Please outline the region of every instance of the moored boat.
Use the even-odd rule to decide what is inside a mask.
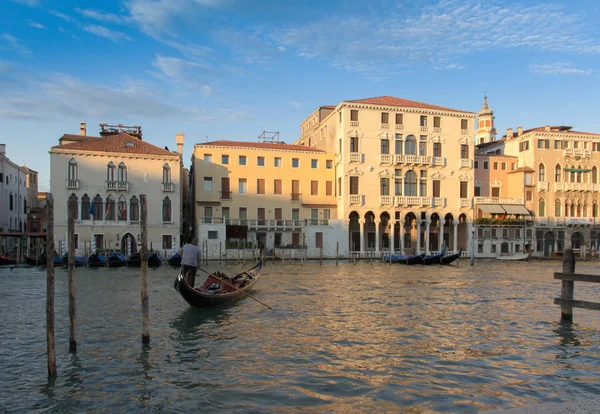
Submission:
[[[524,261],[529,259],[530,253],[517,253],[517,254],[501,256],[497,256],[497,260],[512,261]]]
[[[151,252],[148,256],[148,266],[151,267],[158,267],[162,264],[163,260],[161,256],[156,252]]]
[[[395,254],[391,255],[391,261],[389,255],[384,257],[384,261],[394,263],[400,264],[411,265],[420,264],[422,259],[425,255],[425,253],[417,255],[401,255]]]
[[[433,255],[425,256],[421,259],[421,264],[425,265],[440,264],[441,264],[441,260],[444,256],[446,252],[446,249],[444,248],[441,253]]]
[[[106,258],[104,254],[97,254],[95,253],[88,257],[87,262],[88,266],[93,267],[105,267],[106,263]]]
[[[460,257],[462,253],[462,248],[461,248],[458,253],[453,254],[444,256],[440,260],[440,264],[444,265],[448,265],[460,258]]]
[[[140,253],[132,253],[127,260],[127,266],[134,267],[140,267],[141,265],[141,258]]]
[[[0,254],[0,266],[5,265],[15,265],[17,262],[16,257],[6,254]]]
[[[178,252],[175,253],[169,257],[168,261],[167,259],[168,264],[174,267],[180,267],[181,265],[181,261],[182,259]]]
[[[76,267],[80,267],[85,266],[86,261],[85,257],[77,256],[76,255],[74,259],[75,261],[75,265]],[[68,254],[64,253],[61,259],[60,265],[63,266],[67,266],[68,264]]]
[[[108,256],[108,267],[121,267],[125,265],[126,263],[125,257],[123,254],[117,253],[113,253]]]
[[[259,260],[252,268],[231,278],[217,272],[210,275],[202,286],[194,288],[188,284],[183,275],[179,274],[175,281],[174,286],[187,303],[196,307],[208,307],[238,300],[246,296],[246,292],[250,290],[255,284],[259,278],[263,267],[263,261]]]

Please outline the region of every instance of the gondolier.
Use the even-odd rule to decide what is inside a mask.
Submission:
[[[182,273],[188,284],[193,288],[195,283],[195,276],[197,271],[198,265],[198,260],[201,256],[201,252],[199,247],[197,246],[198,242],[198,238],[194,238],[191,242],[184,245],[179,251],[180,256],[182,257],[181,261],[182,267]]]

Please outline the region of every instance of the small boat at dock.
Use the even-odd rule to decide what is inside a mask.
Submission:
[[[502,255],[497,257],[497,260],[510,261],[525,261],[529,259],[530,255],[530,253],[515,253],[517,254],[509,255]]]

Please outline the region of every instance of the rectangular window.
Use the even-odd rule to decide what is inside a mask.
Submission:
[[[426,197],[427,195],[427,171],[425,170],[421,170],[420,172],[419,189],[421,198],[422,197]]]
[[[479,167],[479,161],[475,160],[474,163],[474,169],[478,169]]]
[[[555,140],[554,143],[554,149],[562,149],[562,140]]]
[[[333,181],[326,181],[326,196],[332,196],[333,194]]]
[[[479,243],[478,244],[478,253],[483,253],[483,244]]]
[[[464,181],[461,181],[460,184],[460,198],[464,199],[468,198],[468,182]]]
[[[442,144],[440,143],[433,143],[433,156],[436,157],[442,157]]]
[[[292,235],[292,245],[295,246],[301,246],[300,241],[300,233],[296,232],[293,232]]]
[[[311,159],[311,168],[313,169],[317,169],[318,167],[318,160],[316,159]]]
[[[104,247],[104,235],[102,234],[94,234],[93,237],[95,240],[95,244],[97,249],[103,249]]]
[[[485,170],[489,170],[488,169],[489,162],[488,161],[484,161],[483,165],[483,169]]]
[[[245,207],[240,207],[239,210],[239,215],[240,225],[246,225],[247,223],[247,208]]]
[[[396,134],[395,137],[395,154],[402,154],[402,149],[403,143],[402,138],[402,134]]]
[[[422,116],[424,115],[420,116],[420,126],[423,127],[427,127],[427,116]]]
[[[213,211],[212,207],[210,206],[205,206],[204,209],[203,218],[202,222],[205,223],[212,223]]]
[[[478,185],[477,187],[474,187],[474,196],[476,197],[480,197],[481,195],[481,189]]]
[[[292,168],[299,168],[299,159],[297,158],[293,158],[292,161]]]
[[[229,163],[229,155],[222,155],[222,159],[221,163],[224,165],[230,164]]]
[[[239,158],[239,165],[241,166],[245,166],[246,164],[246,156],[242,155],[240,155]]]
[[[349,194],[354,195],[358,195],[359,193],[359,177],[357,176],[350,176],[349,179],[350,189]]]
[[[278,248],[282,246],[282,233],[275,233],[274,236],[274,247],[276,247]]]
[[[333,167],[333,161],[331,160],[326,160],[326,169],[332,169]]]
[[[354,121],[358,121],[358,110],[351,110],[351,119],[349,120]]]
[[[420,135],[419,146],[419,155],[424,156],[428,155],[427,154],[427,136]]]
[[[257,180],[257,194],[265,194],[265,179],[260,178],[258,179]]]
[[[172,235],[162,235],[162,249],[165,250],[170,250],[172,247]]]
[[[396,113],[396,125],[403,125],[403,114],[401,113]]]
[[[282,180],[280,179],[275,179],[274,182],[274,194],[282,195]]]
[[[350,152],[352,153],[356,153],[359,151],[358,144],[358,137],[350,137]]]
[[[498,162],[493,162],[493,168],[494,170],[498,170]]]
[[[314,180],[312,180],[311,183],[311,195],[318,195],[318,181]]]
[[[283,208],[275,208],[274,211],[274,219],[276,220],[276,224],[278,225],[282,225],[283,224],[282,209]]]
[[[434,123],[433,127],[436,128],[440,128],[441,126],[441,118],[436,116],[434,116]]]
[[[493,197],[497,198],[500,197],[500,187],[492,187],[491,192]]]
[[[519,151],[521,152],[529,150],[529,141],[524,141],[519,144]]]
[[[315,235],[315,247],[318,248],[323,248],[323,233],[321,232],[316,232]]]
[[[222,213],[222,217],[227,220],[228,219],[230,218],[230,207],[222,207],[221,209]],[[226,220],[226,224],[230,224],[227,222]]]
[[[299,180],[292,180],[292,200],[299,201],[301,196],[300,191],[300,184]]]
[[[491,253],[496,253],[496,246],[497,245],[493,244],[491,246]]]
[[[300,215],[299,210],[298,208],[294,208],[293,210],[292,208],[292,220],[295,221],[299,221],[300,219]]]
[[[210,154],[204,154],[204,163],[207,164],[211,164],[212,162],[212,155]]]
[[[501,164],[501,168],[502,170],[506,170],[506,162],[502,162]]]
[[[239,194],[246,194],[247,192],[247,179],[245,178],[239,178],[238,183],[238,190]]]
[[[389,140],[387,139],[381,139],[380,143],[381,145],[381,154],[389,154]]]
[[[381,115],[381,123],[384,124],[389,124],[389,113],[385,112],[382,112]]]
[[[263,156],[258,156],[257,159],[257,166],[265,166],[265,157]]]
[[[511,170],[513,170],[513,172],[516,168],[516,163],[511,163]]]
[[[213,190],[213,177],[204,177],[203,186],[203,191],[206,192],[212,192]]]
[[[282,165],[282,161],[281,157],[275,157],[274,160],[274,166],[277,167],[281,167]]]
[[[265,208],[261,207],[257,208],[257,224],[260,225],[265,225],[266,223]]]
[[[214,230],[209,230],[208,233],[208,239],[217,240],[218,238],[218,231]]]
[[[400,169],[396,169],[395,171],[394,184],[395,185],[394,194],[397,196],[402,195],[402,172]]]
[[[441,190],[440,185],[441,184],[440,180],[433,180],[432,183],[432,189],[433,193],[432,196],[435,197],[440,197]]]
[[[389,178],[380,178],[380,192],[381,196],[389,196],[390,187],[389,186]]]
[[[461,159],[469,159],[469,145],[462,144],[461,147]]]
[[[468,130],[468,119],[461,119],[461,130]]]
[[[221,199],[231,199],[231,196],[230,181],[229,177],[221,177]]]
[[[340,196],[342,195],[342,178],[340,177],[338,177],[338,182],[337,195]]]
[[[526,201],[532,201],[532,192],[533,191],[530,190],[526,191]]]

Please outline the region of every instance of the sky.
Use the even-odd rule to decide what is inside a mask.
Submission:
[[[86,122],[88,134],[98,136],[100,123],[142,126],[144,141],[175,150],[175,133],[185,133],[184,159],[188,167],[194,144],[217,140],[256,141],[263,131],[279,131],[281,140],[289,144],[300,136],[300,123],[321,105],[335,105],[342,101],[388,95],[475,112],[480,110],[486,93],[501,137],[507,128],[568,125],[577,130],[600,133],[599,103],[600,89],[600,4],[592,0],[531,1],[449,0],[327,0],[85,0],[1,0],[0,5],[0,143],[6,143],[8,158],[40,172],[40,191],[49,189],[50,149],[64,133],[79,133],[79,122]]]

